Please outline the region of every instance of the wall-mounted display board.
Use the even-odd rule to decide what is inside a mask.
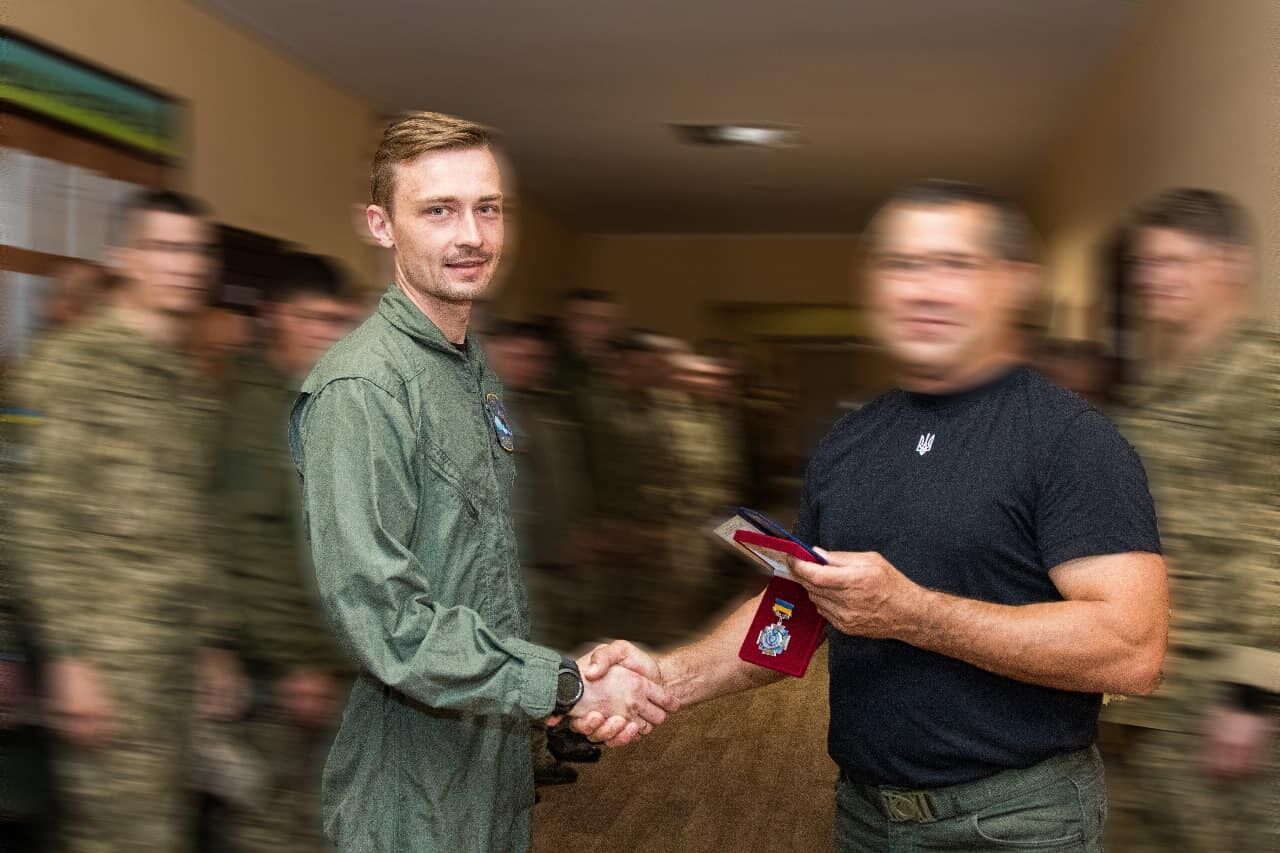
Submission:
[[[24,351],[34,310],[48,277],[70,258],[100,261],[113,210],[128,194],[141,187],[180,186],[184,102],[157,89],[82,60],[11,29],[0,27],[0,193],[0,312],[4,320],[0,336],[0,358],[14,358]]]

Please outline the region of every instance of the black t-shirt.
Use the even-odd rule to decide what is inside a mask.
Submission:
[[[1048,572],[1067,560],[1099,554],[1161,550],[1154,510],[1140,458],[1111,422],[1079,397],[1020,366],[979,387],[955,394],[933,396],[894,390],[839,421],[819,447],[809,465],[796,535],[827,550],[878,552],[917,584],[963,597],[1010,605],[1062,600]],[[1090,745],[1095,739],[1100,696],[1031,686],[898,641],[851,637],[830,629],[830,755],[854,782],[921,788],[963,783]]]

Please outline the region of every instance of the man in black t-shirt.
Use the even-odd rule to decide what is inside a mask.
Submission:
[[[1094,743],[1101,693],[1145,694],[1155,690],[1165,650],[1168,612],[1166,580],[1152,503],[1141,462],[1113,425],[1087,403],[1020,364],[1019,316],[1034,297],[1035,270],[1028,253],[1029,231],[1017,210],[974,186],[929,180],[893,195],[873,220],[866,239],[871,266],[869,308],[897,371],[899,387],[837,423],[809,464],[796,535],[824,550],[830,565],[795,562],[792,571],[830,625],[830,754],[839,766],[836,839],[839,850],[984,850],[1012,846],[1099,851],[1106,796]],[[745,604],[707,638],[655,660],[623,642],[598,648],[588,679],[619,661],[664,682],[685,705],[775,681],[779,674],[741,661],[736,654],[759,603]],[[580,727],[607,741],[622,721],[588,719]]]

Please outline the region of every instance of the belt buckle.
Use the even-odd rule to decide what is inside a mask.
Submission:
[[[926,794],[920,791],[881,791],[880,796],[888,819],[892,822],[906,822],[925,823],[934,822],[936,819]]]

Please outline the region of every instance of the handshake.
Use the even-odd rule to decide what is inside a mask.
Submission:
[[[615,641],[598,647],[577,660],[583,680],[584,691],[581,698],[568,714],[573,729],[595,741],[613,747],[625,745],[649,733],[679,708],[679,701],[665,684],[659,663],[655,658],[626,641]],[[555,725],[561,719],[552,716],[547,725]]]

